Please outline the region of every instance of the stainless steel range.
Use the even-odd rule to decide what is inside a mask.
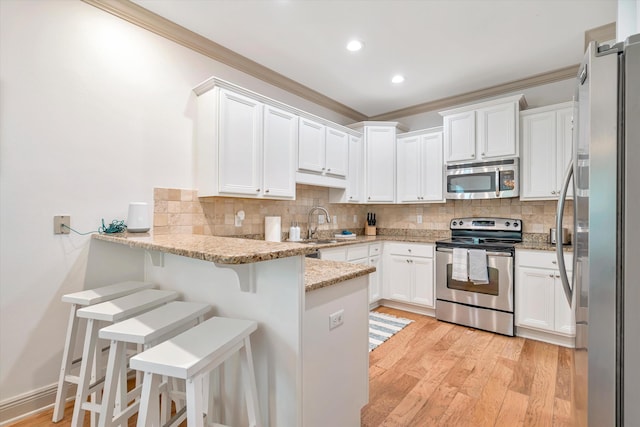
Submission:
[[[522,241],[522,223],[521,219],[497,218],[457,218],[450,221],[451,240],[436,241],[436,318],[446,321],[512,336],[514,335],[514,273],[515,243]]]

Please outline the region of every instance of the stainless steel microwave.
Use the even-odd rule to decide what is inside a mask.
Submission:
[[[486,199],[515,197],[519,196],[519,158],[510,158],[508,159],[499,159],[488,161],[468,163],[450,164],[446,166],[446,199]]]

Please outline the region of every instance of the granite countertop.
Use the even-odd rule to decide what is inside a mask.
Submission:
[[[375,267],[344,262],[324,260],[309,258],[305,258],[305,272],[304,276],[305,290],[307,292],[330,286],[341,282],[355,278],[375,272]]]
[[[294,256],[305,255],[315,252],[316,247],[304,244],[288,242],[273,242],[225,237],[198,235],[154,235],[150,233],[125,233],[121,234],[94,234],[92,238],[124,245],[135,248],[139,248],[173,254],[223,264],[245,264]]]

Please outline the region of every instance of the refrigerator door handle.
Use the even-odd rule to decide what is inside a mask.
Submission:
[[[562,236],[562,233],[556,233],[556,253],[558,265],[560,273],[560,277],[565,295],[570,307],[572,304],[573,294],[573,290],[569,282],[568,276],[564,260]],[[565,176],[563,185],[560,194],[557,207],[556,220],[556,230],[562,230],[563,219],[565,202],[569,184],[574,172],[573,159],[570,163]]]

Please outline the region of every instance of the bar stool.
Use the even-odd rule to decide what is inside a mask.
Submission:
[[[138,385],[131,391],[127,393],[127,365],[126,352],[128,343],[142,345],[145,350],[180,333],[202,321],[204,315],[212,309],[208,304],[189,302],[173,301],[163,306],[104,328],[99,331],[99,337],[103,339],[109,339],[111,343],[98,425],[100,427],[111,427],[121,425],[127,425],[127,420],[138,411],[139,401],[134,402],[128,406],[128,402],[140,396],[142,386]],[[163,426],[170,415],[171,406],[167,390],[169,386],[165,383],[161,393],[163,410],[162,415]]]
[[[84,410],[91,410],[91,427],[96,426],[98,419],[99,407],[97,403],[97,392],[102,385],[102,378],[91,384],[90,370],[96,371],[96,366],[100,366],[100,352],[96,350],[98,339],[98,332],[102,322],[113,323],[124,320],[177,299],[178,293],[174,291],[147,289],[105,302],[82,308],[77,311],[77,317],[87,319],[87,325],[75,401],[71,426],[76,427],[83,425],[84,417]],[[86,401],[91,394],[91,402]]]
[[[143,388],[137,426],[141,427],[160,426],[159,389],[162,375],[186,380],[186,407],[188,427],[203,427],[205,423],[204,415],[209,402],[209,374],[232,356],[239,352],[249,423],[253,427],[262,426],[258,405],[258,398],[250,344],[250,335],[258,328],[255,321],[218,317],[214,317],[181,334],[131,358],[130,363],[131,368],[144,372]]]
[[[111,285],[77,292],[68,294],[62,296],[62,301],[71,304],[71,308],[68,323],[57,389],[52,420],[54,422],[60,421],[64,416],[64,405],[66,398],[69,384],[78,384],[78,376],[70,374],[71,370],[78,366],[82,359],[72,359],[74,353],[78,328],[80,319],[75,315],[79,307],[84,307],[100,303],[130,294],[145,289],[153,288],[154,284],[150,282],[132,281],[126,281]]]

